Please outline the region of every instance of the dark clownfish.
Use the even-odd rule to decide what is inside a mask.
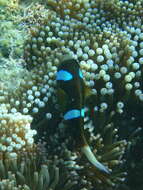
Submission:
[[[78,62],[76,60],[69,56],[65,56],[58,68],[56,79],[57,81],[58,93],[58,97],[59,103],[62,108],[64,120],[69,122],[68,123],[69,127],[70,126],[73,133],[74,139],[75,140],[77,145],[85,155],[90,162],[99,170],[106,174],[110,174],[107,168],[96,159],[94,154],[92,152],[85,138],[83,126],[84,126],[84,114],[85,94],[85,86],[81,70],[80,69]]]

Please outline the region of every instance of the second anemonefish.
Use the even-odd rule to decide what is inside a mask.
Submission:
[[[84,133],[84,128],[83,130],[84,124],[84,115],[85,95],[85,86],[81,70],[77,61],[70,56],[68,55],[66,56],[65,56],[58,68],[56,79],[57,81],[58,93],[58,97],[59,103],[62,108],[63,116],[65,121],[68,121],[68,124],[72,131],[73,136],[76,143],[81,150],[90,162],[100,171],[106,174],[110,173],[108,169],[96,159],[95,155],[92,152],[85,138]]]

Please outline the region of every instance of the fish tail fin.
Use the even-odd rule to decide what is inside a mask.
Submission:
[[[89,161],[91,163],[100,171],[103,173],[108,174],[109,176],[110,173],[108,169],[102,164],[98,161],[93,153],[90,148],[88,144],[84,145],[82,148],[81,146],[81,150],[86,157]]]

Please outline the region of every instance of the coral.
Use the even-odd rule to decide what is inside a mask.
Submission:
[[[26,71],[21,65],[22,60],[20,58],[18,63],[16,58],[16,60],[12,58],[6,59],[7,58],[3,58],[1,59],[0,70],[0,74],[1,78],[0,85],[0,94],[2,95],[3,90],[4,91],[8,93],[12,92],[19,88],[19,86],[23,80],[22,76],[23,77],[27,76],[28,78],[28,73]],[[5,99],[6,97],[3,97]],[[4,95],[6,96],[6,94]],[[1,95],[1,99],[2,97]]]
[[[19,14],[23,15],[22,14],[23,11],[21,9],[17,10],[12,14],[12,9],[10,9],[9,11],[8,6],[5,7],[0,9],[0,22],[1,26],[0,31],[0,59],[3,57],[7,58],[10,56],[13,58],[19,58],[23,53],[23,45],[27,35],[26,32],[26,26],[22,25],[19,18]]]
[[[0,5],[2,6],[6,6],[12,9],[17,9],[19,5],[19,0],[0,0]]]
[[[44,5],[36,3],[37,4],[31,4],[23,9],[23,15],[19,18],[20,22],[26,23],[26,26],[32,26],[37,25],[37,23],[43,24],[42,23],[44,19],[44,18],[48,17],[49,13],[49,9],[46,9]]]
[[[7,58],[8,56],[19,57],[22,55],[23,51],[23,50],[24,36],[25,35],[24,32],[20,31],[20,25],[16,30],[14,23],[10,21],[3,21],[4,22],[1,22],[0,34],[1,33],[0,39],[1,55],[0,57],[5,57]]]
[[[55,157],[54,170],[59,168],[58,184],[52,189],[86,189],[91,190],[96,189],[121,189],[120,183],[124,182],[126,174],[125,169],[128,170],[125,166],[125,161],[130,153],[126,151],[126,145],[130,150],[128,140],[130,140],[129,134],[141,127],[142,121],[140,118],[143,108],[142,68],[143,62],[143,37],[142,0],[128,1],[124,1],[114,0],[110,1],[92,0],[47,0],[46,5],[36,4],[27,7],[27,9],[20,7],[20,15],[17,23],[21,22],[24,26],[22,30],[25,35],[25,29],[29,28],[28,39],[22,39],[22,36],[13,24],[17,10],[13,11],[12,21],[7,21],[2,23],[2,30],[6,33],[2,34],[0,41],[3,47],[0,50],[1,58],[0,87],[1,119],[1,126],[4,125],[3,129],[8,129],[8,126],[17,127],[25,133],[25,118],[30,125],[32,120],[28,120],[29,116],[33,118],[32,127],[37,130],[36,140],[45,138],[47,143],[46,147],[47,153],[46,158],[52,161]],[[97,172],[77,150],[74,150],[74,140],[71,134],[67,133],[68,130],[64,124],[60,124],[61,120],[56,97],[56,83],[55,76],[61,57],[67,54],[71,54],[79,62],[84,78],[85,84],[92,89],[93,95],[87,101],[87,110],[85,120],[89,121],[85,126],[89,143],[94,152],[99,160],[109,167],[112,172],[110,176],[105,176]],[[6,190],[6,182],[20,189],[33,187],[27,182],[25,188],[22,183],[17,182],[17,173],[15,172],[13,178],[7,176],[1,180],[1,184]],[[48,173],[47,165],[40,163],[37,168],[31,170],[32,177],[37,170],[43,181],[43,170]],[[22,60],[8,61],[4,58],[8,58],[12,51],[12,59],[16,56],[18,51],[18,58],[22,55],[23,50],[17,50],[23,47],[24,40],[24,56]],[[16,118],[19,116],[22,121],[18,126]],[[1,160],[2,168],[6,167],[5,160]],[[14,132],[12,131],[7,134],[6,139]],[[21,161],[17,163],[17,168],[21,167],[19,166]],[[25,182],[29,179],[21,177]],[[4,20],[7,16],[1,14]],[[12,45],[8,43],[12,38]],[[65,172],[64,178],[61,171]],[[134,141],[130,142],[134,147]],[[11,118],[14,124],[11,125]],[[16,41],[13,40],[16,35]],[[11,79],[14,77],[17,81]]]

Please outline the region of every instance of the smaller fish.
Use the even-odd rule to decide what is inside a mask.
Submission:
[[[96,159],[95,155],[92,152],[88,144],[84,135],[84,113],[85,99],[86,89],[83,78],[82,73],[80,69],[80,67],[77,61],[68,55],[66,56],[65,56],[58,68],[56,79],[57,81],[58,92],[57,90],[58,95],[58,99],[64,116],[63,116],[65,121],[67,121],[69,127],[73,135],[73,139],[89,161],[100,171],[106,174],[110,173],[108,169]]]

